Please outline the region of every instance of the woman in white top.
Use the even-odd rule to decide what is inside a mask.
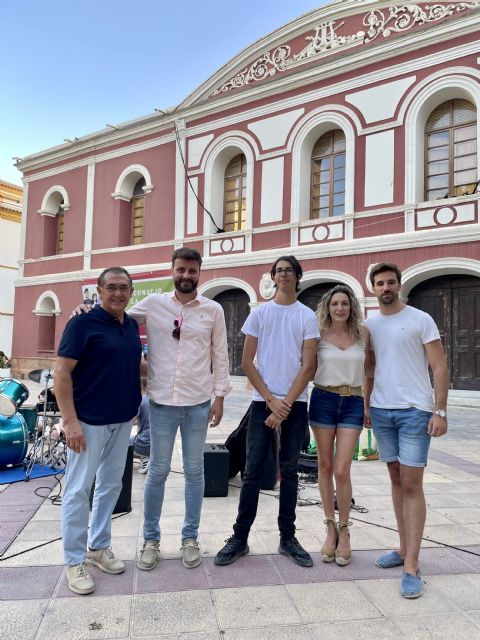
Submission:
[[[354,450],[364,423],[364,405],[362,389],[364,378],[364,369],[368,343],[368,331],[362,322],[359,304],[352,290],[347,285],[337,285],[325,294],[318,305],[317,314],[321,336],[317,352],[318,360],[309,410],[310,425],[313,430],[317,446],[319,488],[324,511],[327,536],[321,549],[321,555],[324,562],[334,562],[343,567],[351,562],[349,527],[353,524],[349,520],[352,495],[350,471]],[[335,521],[334,498],[334,483],[340,521]]]

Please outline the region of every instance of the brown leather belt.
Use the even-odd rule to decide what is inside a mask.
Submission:
[[[320,389],[331,393],[335,393],[341,396],[358,396],[363,397],[362,387],[352,387],[347,385],[335,386],[324,386],[315,384],[314,386]]]

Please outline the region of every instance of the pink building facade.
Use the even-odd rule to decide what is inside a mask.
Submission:
[[[16,288],[13,347],[14,369],[19,375],[50,362],[71,310],[79,301],[82,284],[113,264],[125,266],[135,277],[168,272],[172,250],[183,245],[195,247],[205,256],[200,292],[219,301],[225,309],[230,341],[231,372],[239,374],[242,342],[240,327],[250,308],[271,298],[269,266],[278,255],[292,253],[300,259],[304,270],[300,299],[313,307],[324,290],[339,282],[351,285],[367,315],[378,310],[367,280],[370,266],[379,261],[395,261],[403,271],[403,298],[432,314],[439,325],[449,359],[453,388],[467,403],[480,396],[480,242],[478,176],[480,88],[480,2],[398,5],[370,0],[344,0],[310,12],[256,42],[224,66],[178,106],[97,132],[23,159],[19,166],[25,179],[21,272]]]

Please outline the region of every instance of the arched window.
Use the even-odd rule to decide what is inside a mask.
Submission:
[[[225,172],[224,185],[224,218],[223,227],[225,231],[235,231],[244,229],[246,222],[246,216],[247,164],[245,155],[243,153],[234,157],[228,165]]]
[[[332,216],[345,215],[345,179],[346,157],[346,143],[345,136],[342,130],[337,129],[328,132],[321,136],[312,149],[311,168],[311,188],[310,219],[325,218]]]
[[[56,321],[56,317],[60,312],[59,304],[57,296],[51,291],[46,291],[38,298],[34,312],[37,317],[37,348],[39,352],[53,352],[55,347]]]
[[[142,244],[144,241],[144,226],[145,204],[145,193],[143,188],[146,184],[145,178],[141,177],[134,186],[131,202],[131,226],[130,243],[131,245]]]
[[[456,99],[446,101],[440,105],[430,114],[425,127],[425,198],[429,201],[447,197],[454,197],[473,193],[477,182],[477,146],[476,107],[470,102],[463,99]]]

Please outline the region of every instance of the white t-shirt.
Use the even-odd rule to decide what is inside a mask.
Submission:
[[[408,408],[412,407],[431,412],[434,407],[433,392],[429,377],[428,362],[424,345],[440,338],[438,328],[430,315],[410,306],[405,306],[400,312],[390,315],[379,313],[367,319],[366,323],[370,333],[370,338],[376,361],[374,387],[370,403],[372,407],[394,409]]]
[[[303,342],[308,339],[319,338],[319,331],[316,317],[313,311],[298,301],[290,305],[281,305],[272,300],[253,309],[242,327],[243,333],[257,338],[257,368],[263,380],[271,393],[280,398],[285,397],[288,392],[302,365],[301,361]],[[307,386],[296,400],[307,402]],[[265,400],[254,388],[253,395],[253,400]]]

